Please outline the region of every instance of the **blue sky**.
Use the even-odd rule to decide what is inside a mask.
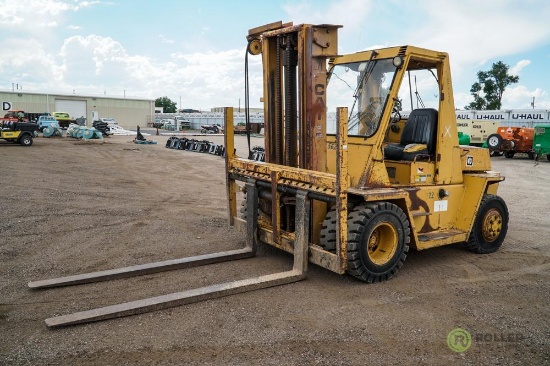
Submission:
[[[448,52],[451,59],[456,108],[462,108],[472,100],[469,91],[478,70],[488,70],[494,62],[501,60],[510,66],[512,72],[520,77],[520,82],[509,87],[503,96],[503,108],[529,108],[534,96],[536,108],[550,109],[550,25],[550,0],[457,0],[401,0],[231,1],[166,1],[22,0],[0,0],[0,37],[3,53],[0,57],[0,90],[12,90],[12,83],[18,84],[26,91],[90,94],[155,98],[166,95],[184,108],[208,109],[221,106],[237,106],[244,96],[244,51],[248,29],[275,21],[321,24],[340,24],[344,26],[339,32],[339,54],[350,53],[370,48],[408,44]],[[260,107],[261,83],[260,57],[252,57],[251,62],[251,106]]]

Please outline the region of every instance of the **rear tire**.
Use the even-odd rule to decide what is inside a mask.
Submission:
[[[550,161],[550,154],[547,155],[547,160]]]
[[[356,207],[350,212],[348,219],[348,267],[347,272],[358,279],[370,283],[384,281],[393,277],[404,263],[409,249],[410,235],[410,228],[408,220],[403,210],[394,204],[388,202],[366,203]]]
[[[466,245],[468,250],[481,254],[493,253],[498,250],[501,246],[507,233],[509,217],[509,213],[506,205],[503,199],[499,196],[487,194],[483,198],[476,216],[473,227]]]
[[[528,152],[527,155],[528,153],[528,157],[530,160],[534,160],[535,158],[535,153],[533,152]]]

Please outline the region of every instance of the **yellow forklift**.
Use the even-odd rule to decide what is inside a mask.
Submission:
[[[337,32],[340,26],[299,24],[277,22],[250,30],[247,38],[249,55],[261,55],[263,63],[263,93],[265,124],[264,154],[239,157],[234,153],[233,108],[227,108],[225,114],[226,176],[230,224],[240,229],[246,236],[246,247],[242,249],[29,283],[30,288],[44,288],[105,280],[206,264],[254,256],[262,244],[272,245],[294,255],[293,268],[289,271],[190,290],[47,319],[47,325],[53,327],[130,315],[297,281],[305,278],[308,262],[341,274],[347,273],[364,282],[384,281],[394,276],[405,260],[410,247],[418,250],[464,242],[467,249],[477,253],[490,253],[500,249],[508,229],[508,211],[505,203],[496,193],[503,176],[491,170],[488,150],[471,146],[459,146],[449,58],[446,53],[409,46],[393,47],[338,56]],[[437,100],[435,106],[414,108],[407,119],[400,117],[399,89],[413,72],[425,70],[433,76]],[[331,119],[327,117],[327,105],[332,98],[340,105]]]

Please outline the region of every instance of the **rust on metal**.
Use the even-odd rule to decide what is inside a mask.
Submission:
[[[283,27],[283,28],[265,32],[262,35],[262,37],[266,38],[279,36],[280,35],[285,35],[289,33],[295,33],[301,31],[304,25],[302,24],[294,25],[291,23],[286,23],[290,26]]]
[[[258,248],[257,235],[257,228],[258,206],[258,193],[255,180],[248,180],[245,186],[246,187],[247,201],[247,225],[246,246],[253,249],[252,250],[255,254]]]
[[[272,239],[274,243],[279,243],[279,232],[281,225],[281,218],[280,205],[281,195],[278,189],[279,173],[278,169],[271,171],[271,188],[272,204],[271,206],[272,210],[271,215],[272,221],[271,223],[273,232],[272,233]]]
[[[256,173],[263,174],[269,176],[272,170],[281,170],[280,175],[280,179],[288,179],[308,183],[329,189],[335,189],[335,176],[334,174],[317,171],[311,171],[306,169],[290,167],[287,167],[283,170],[280,169],[280,165],[261,162],[254,162],[249,160],[236,158],[231,161],[232,173],[245,176]]]
[[[224,110],[224,124],[225,128],[224,139],[224,146],[226,147],[225,160],[226,166],[229,166],[229,161],[235,157],[234,138],[233,111],[233,107],[226,107]],[[236,185],[234,180],[230,179],[229,172],[230,171],[226,170],[226,189],[228,201],[229,222],[231,226],[235,225],[233,219],[236,215],[237,210],[236,207]]]
[[[339,270],[344,270],[347,268],[348,232],[348,207],[348,190],[349,186],[348,165],[348,108],[337,108],[338,133],[337,134],[337,159],[336,192],[337,197],[336,204],[337,219],[336,222],[336,248],[339,259]]]
[[[349,193],[357,196],[364,197],[366,201],[383,200],[393,199],[400,198],[404,198],[409,195],[402,189],[398,188],[393,188],[389,187],[368,189],[360,189],[351,187],[347,189]]]
[[[247,39],[251,39],[255,38],[263,33],[277,29],[279,29],[285,26],[291,25],[293,23],[286,23],[283,25],[282,21],[278,21],[250,29],[248,33]]]
[[[416,211],[422,208],[426,212],[432,212],[427,202],[418,197],[418,192],[420,192],[419,188],[408,188],[404,189],[409,193],[409,198],[411,202],[410,211]],[[430,216],[426,214],[425,218],[426,218],[422,227],[417,231],[419,234],[422,233],[430,232],[434,230],[433,226],[430,221]]]
[[[342,268],[340,261],[340,257],[333,253],[326,251],[322,247],[310,244],[309,251],[309,259],[311,263],[318,265],[331,271],[340,274],[345,274],[345,268]]]

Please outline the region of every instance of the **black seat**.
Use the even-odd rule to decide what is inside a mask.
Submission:
[[[438,116],[438,111],[431,108],[425,108],[423,109],[416,109],[411,112],[402,132],[399,144],[390,144],[384,148],[384,154],[386,159],[393,160],[401,160],[412,161],[419,155],[434,157],[435,153],[436,135]]]

